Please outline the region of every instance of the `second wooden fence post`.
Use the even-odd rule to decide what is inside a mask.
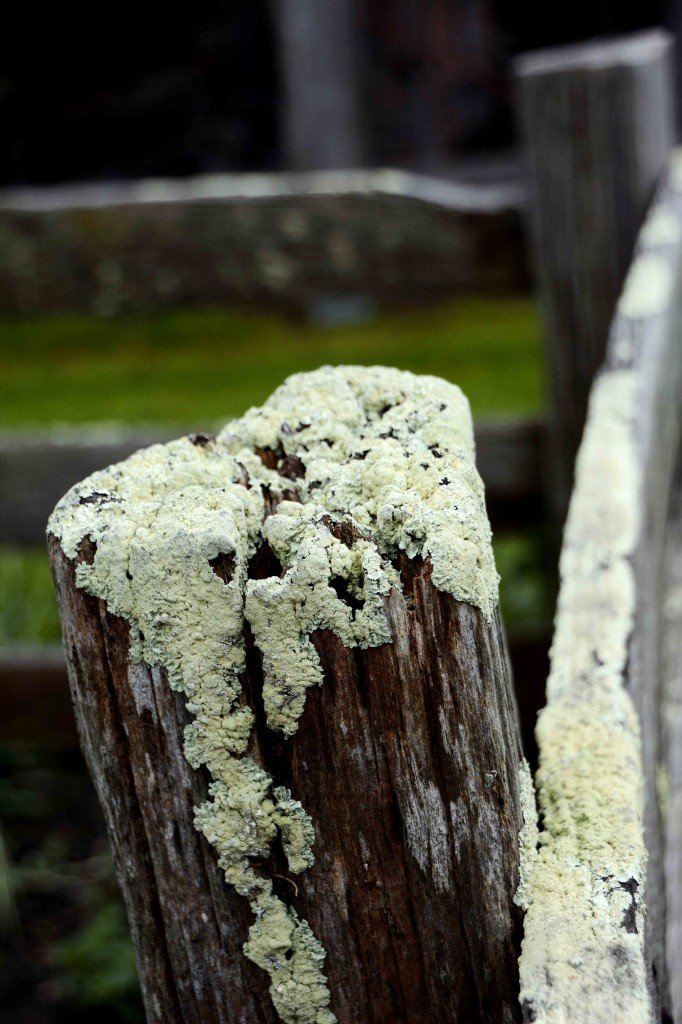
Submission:
[[[595,42],[522,56],[517,63],[519,113],[531,187],[531,214],[539,292],[548,334],[551,466],[550,500],[557,525],[563,524],[573,480],[574,462],[582,434],[591,382],[605,355],[610,322],[633,251],[636,234],[675,139],[672,40],[661,30],[604,42]]]

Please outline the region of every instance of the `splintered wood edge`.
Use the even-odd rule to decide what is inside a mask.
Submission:
[[[538,718],[539,767],[537,781],[543,827],[520,961],[521,997],[525,1021],[649,1021],[659,1001],[665,1000],[661,844],[655,781],[658,752],[657,627],[650,609],[657,607],[657,575],[679,432],[675,403],[682,363],[675,289],[682,263],[682,155],[676,151],[643,227],[612,326],[606,362],[592,388],[585,431],[580,451],[560,562],[561,582],[545,708]],[[652,991],[652,960],[660,990]],[[645,891],[648,915],[645,929]]]

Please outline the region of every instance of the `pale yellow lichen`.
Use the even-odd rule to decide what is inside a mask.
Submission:
[[[331,1024],[330,995],[322,969],[325,953],[305,922],[272,893],[272,881],[255,870],[279,833],[291,872],[297,873],[312,865],[313,824],[300,803],[245,754],[255,715],[241,703],[239,675],[245,670],[244,621],[247,617],[265,666],[264,703],[270,727],[292,736],[303,711],[308,687],[322,683],[322,668],[308,636],[319,627],[333,630],[347,646],[371,647],[391,641],[383,608],[385,597],[400,579],[389,561],[400,550],[431,559],[434,585],[480,608],[490,620],[498,594],[481,481],[474,467],[472,426],[467,402],[457,387],[438,380],[380,368],[329,367],[288,380],[263,407],[228,425],[216,441],[184,439],[145,450],[75,486],[58,505],[47,527],[72,559],[86,536],[97,545],[93,563],[77,566],[77,584],[107,602],[110,611],[130,622],[132,658],[165,668],[171,686],[187,695],[187,708],[195,716],[185,733],[185,753],[192,766],[206,765],[212,776],[208,801],[196,810],[195,823],[215,848],[227,880],[249,900],[256,917],[244,952],[270,974],[272,999],[285,1024]],[[265,540],[284,567],[283,576],[248,581],[248,560]],[[265,466],[255,449],[295,462],[294,481]],[[218,555],[229,561],[231,578],[225,583],[212,569]],[[276,513],[267,516],[262,486],[279,502]],[[346,544],[336,535],[342,527],[353,539]]]
[[[282,577],[248,582],[245,609],[257,646],[262,651],[265,675],[263,698],[269,726],[289,736],[296,731],[308,688],[322,683],[322,671],[318,656],[308,637],[316,629],[329,628],[348,646],[378,646],[391,640],[390,630],[383,614],[383,599],[399,581],[396,571],[380,557],[373,543],[357,539],[350,548],[334,537],[323,521],[320,509],[284,501],[277,512],[264,523],[263,535],[288,571]],[[349,592],[361,606],[353,611],[348,603],[340,599],[332,585],[334,580],[343,580]]]
[[[518,886],[513,898],[514,902],[526,912],[533,901],[533,884],[538,854],[538,843],[539,837],[536,800],[532,777],[528,763],[524,757],[519,764],[519,773],[521,788],[521,801],[523,821],[519,836],[520,861],[519,870],[520,877]]]
[[[656,206],[646,220],[640,232],[639,242],[652,247],[677,244],[682,238],[682,229],[678,218],[674,213]]]
[[[520,961],[521,997],[528,1018],[544,1024],[576,1022],[650,1022],[652,1013],[644,951],[644,890],[647,856],[644,835],[644,780],[638,715],[624,686],[637,605],[633,559],[642,540],[645,487],[638,447],[642,443],[641,396],[656,362],[650,349],[662,342],[672,347],[677,341],[663,321],[661,332],[642,330],[641,319],[670,316],[674,305],[678,255],[659,250],[681,243],[682,231],[678,197],[682,186],[682,149],[672,155],[667,181],[645,222],[618,306],[609,346],[610,366],[593,385],[561,556],[561,583],[545,708],[538,719],[539,769],[536,777],[543,827]],[[659,799],[665,807],[665,787],[658,776]]]
[[[619,312],[626,317],[642,318],[662,313],[667,308],[675,281],[674,267],[666,256],[651,252],[645,251],[635,259],[627,278],[618,305]]]
[[[306,468],[305,480],[298,482],[302,494],[335,518],[349,519],[358,530],[371,537],[385,557],[393,557],[398,550],[432,560],[434,586],[461,600],[479,606],[489,620],[497,601],[498,578],[494,565],[482,483],[475,467],[472,425],[468,404],[459,388],[440,379],[376,367],[324,367],[316,372],[291,376],[262,407],[229,424],[220,436],[236,453],[242,446],[267,447],[301,459]]]
[[[632,426],[636,408],[637,374],[629,370],[604,374],[593,387],[586,430],[576,469],[576,482],[564,539],[561,563],[561,585],[547,697],[536,728],[541,756],[537,779],[543,824],[520,962],[522,1002],[535,1021],[557,1024],[572,1021],[648,1021],[650,1010],[643,950],[643,889],[646,861],[642,827],[643,799],[639,729],[636,713],[622,683],[635,607],[633,570],[629,560],[639,534],[638,467]]]
[[[186,693],[188,710],[195,716],[185,733],[185,754],[194,768],[205,764],[213,775],[208,801],[196,809],[195,823],[215,848],[228,882],[249,899],[257,918],[249,938],[266,943],[264,921],[289,919],[290,959],[263,961],[273,981],[273,1000],[281,971],[298,1010],[283,1018],[288,1024],[330,1024],[335,1019],[328,1009],[330,996],[322,970],[321,948],[305,923],[272,894],[272,881],[257,876],[250,864],[267,856],[279,829],[291,873],[299,873],[312,863],[313,826],[309,817],[287,789],[273,786],[271,777],[244,754],[255,718],[250,708],[239,706],[240,673],[244,671],[243,608],[248,562],[260,537],[265,509],[261,488],[241,485],[245,464],[275,488],[276,478],[245,452],[238,461],[220,444],[195,445],[186,439],[141,451],[125,463],[97,473],[68,493],[55,511],[48,525],[70,557],[76,557],[82,538],[89,537],[97,546],[94,562],[77,566],[77,584],[106,601],[110,611],[131,623],[131,656],[166,669],[171,687]],[[231,560],[232,579],[224,584],[209,564],[221,554]]]

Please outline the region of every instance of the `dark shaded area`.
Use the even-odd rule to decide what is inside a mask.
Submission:
[[[203,0],[188,7],[124,2],[103,11],[77,4],[41,7],[39,26],[33,5],[14,5],[3,33],[0,90],[0,181],[44,183],[88,178],[194,174],[223,168],[270,167],[276,163],[276,91],[271,29],[266,0],[231,0],[229,5]]]
[[[0,1023],[7,1024],[89,1024],[95,1013],[100,1024],[142,1024],[143,1018],[133,951],[101,813],[81,756],[76,748],[3,741],[0,745],[0,817],[7,863],[0,863],[0,888],[9,885],[9,902],[3,906],[0,928]]]
[[[124,2],[102,13],[78,4],[41,8],[39,26],[32,5],[12,5],[0,47],[0,184],[47,183],[89,179],[187,175],[222,170],[271,169],[281,165],[280,114],[281,90],[271,8],[266,0],[232,0],[227,5],[205,0],[186,8]],[[363,112],[367,162],[442,163],[465,152],[507,145],[513,140],[509,57],[522,50],[639,29],[666,21],[663,3],[627,7],[610,0],[579,6],[533,8],[503,0],[355,0],[357,69]]]

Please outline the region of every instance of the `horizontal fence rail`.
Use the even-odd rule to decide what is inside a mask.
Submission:
[[[0,493],[12,496],[12,500],[0,503],[0,544],[44,545],[46,520],[59,498],[72,486],[96,470],[124,459],[133,452],[156,442],[167,441],[178,435],[178,431],[139,428],[135,430],[95,428],[89,425],[81,428],[69,428],[47,435],[0,433]],[[477,463],[485,485],[489,516],[495,527],[524,526],[539,522],[541,515],[542,472],[541,467],[545,429],[542,422],[536,420],[502,421],[476,424]]]
[[[367,315],[372,309],[474,291],[489,293],[528,289],[529,275],[522,228],[523,188],[518,182],[475,184],[438,180],[397,170],[369,170],[279,174],[207,175],[184,181],[149,180],[136,183],[0,190],[0,312],[19,313],[66,309],[108,314],[182,304],[268,305],[317,317]]]

